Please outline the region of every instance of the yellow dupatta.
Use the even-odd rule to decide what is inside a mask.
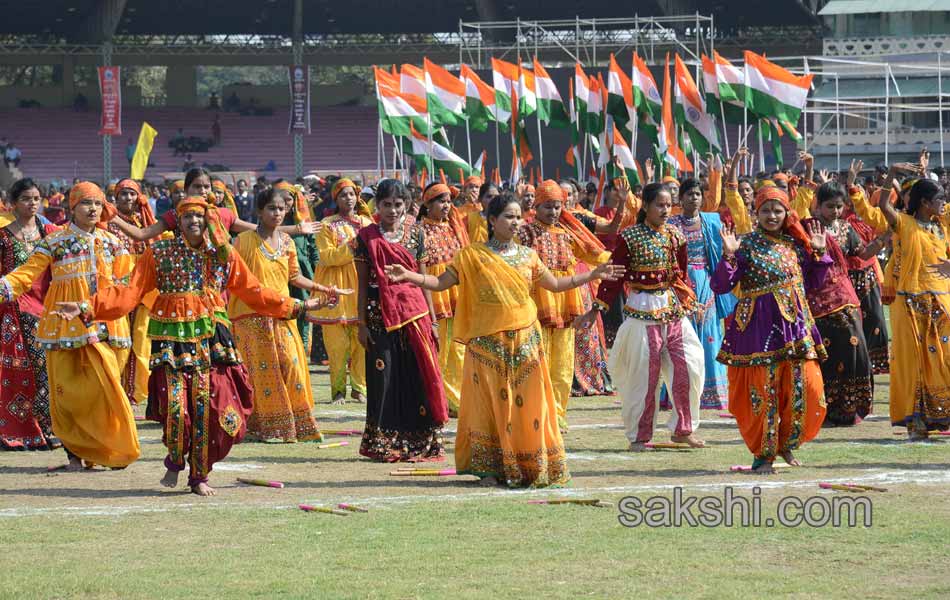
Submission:
[[[453,262],[460,284],[454,320],[454,336],[459,343],[467,344],[471,339],[486,336],[503,331],[519,330],[529,326],[537,320],[537,309],[531,297],[531,281],[482,243],[474,243],[460,251]]]

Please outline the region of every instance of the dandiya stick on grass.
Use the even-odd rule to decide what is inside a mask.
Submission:
[[[873,486],[869,486],[853,484],[835,484],[824,482],[819,483],[819,488],[839,491],[855,492],[878,491],[887,491],[886,489]]]
[[[351,436],[362,435],[363,432],[359,430],[343,429],[335,430],[337,429],[325,429],[320,431],[323,434],[328,435]]]
[[[647,448],[658,449],[665,449],[688,450],[693,449],[689,444],[681,443],[666,443],[662,442],[654,443],[650,442],[643,445]]]
[[[353,512],[368,513],[369,511],[367,509],[344,503],[337,504],[337,508],[348,511]]]
[[[341,441],[343,442],[338,442],[322,444],[318,444],[316,447],[319,449],[325,449],[339,447],[348,446],[350,442],[346,441]]]
[[[858,488],[867,491],[871,491],[884,492],[888,491],[887,488],[862,484],[847,483],[846,485],[853,488]]]
[[[554,499],[550,500],[530,500],[526,503],[536,505],[551,505],[568,504],[601,507],[607,507],[612,506],[608,503],[605,503],[598,499]]]
[[[735,472],[751,472],[752,470],[751,465],[735,465],[730,467],[730,471]],[[772,468],[786,468],[790,467],[790,465],[783,463],[772,464]]]
[[[305,504],[299,504],[298,507],[302,510],[306,512],[315,512],[338,515],[339,516],[347,516],[351,513],[345,511],[323,507],[314,506]]]
[[[285,487],[283,482],[275,481],[261,480],[257,479],[241,478],[240,477],[236,479],[238,482],[250,485],[275,488],[281,489]]]
[[[445,469],[441,470],[437,469],[422,469],[400,470],[399,469],[390,472],[390,476],[452,476],[457,474],[456,469]]]

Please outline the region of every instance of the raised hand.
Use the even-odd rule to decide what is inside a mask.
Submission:
[[[820,169],[818,173],[818,184],[822,184],[830,181],[830,174],[828,169]]]
[[[826,238],[824,229],[818,221],[813,221],[808,224],[808,226],[806,230],[809,236],[812,249],[819,252],[823,252],[826,247]]]
[[[734,226],[724,224],[721,229],[723,253],[726,256],[733,256],[740,246],[740,242],[736,234]]]
[[[309,221],[305,221],[298,225],[299,231],[302,234],[306,234],[310,235],[319,233],[323,228],[322,222]]]
[[[929,150],[925,147],[921,149],[919,157],[920,173],[922,176],[926,174],[929,164],[930,156]]]
[[[644,168],[647,179],[647,182],[651,182],[654,180],[655,170],[652,158],[647,158],[644,162]]]
[[[858,159],[852,159],[848,173],[847,183],[848,187],[854,186],[857,179],[858,174],[863,170],[864,164],[862,160]]]
[[[625,266],[606,263],[600,265],[593,270],[594,279],[600,279],[608,281],[614,281],[621,278],[625,274],[626,270]]]

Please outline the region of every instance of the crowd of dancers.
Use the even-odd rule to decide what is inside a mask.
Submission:
[[[309,369],[312,345],[324,346],[330,372],[330,401],[366,403],[366,420],[359,453],[384,462],[445,461],[444,425],[458,418],[454,449],[457,473],[477,475],[483,485],[548,486],[570,481],[563,439],[571,396],[617,394],[629,451],[651,451],[661,410],[667,407],[670,441],[701,449],[700,410],[730,411],[760,473],[772,473],[775,458],[799,466],[795,452],[825,426],[856,426],[873,411],[874,375],[890,373],[889,420],[917,441],[950,424],[950,215],[945,214],[945,181],[929,170],[929,154],[863,178],[860,160],[845,173],[814,172],[812,156],[801,153],[802,170],[738,176],[747,152],[742,148],[723,164],[709,157],[707,170],[695,178],[663,176],[640,187],[621,177],[605,184],[594,205],[585,206],[576,180],[520,182],[509,188],[472,176],[454,186],[443,180],[420,187],[385,178],[372,187],[341,177],[327,183],[328,200],[318,205],[303,186],[280,180],[258,191],[254,223],[240,218],[230,187],[201,168],[168,185],[173,209],[156,216],[139,183],[125,178],[104,190],[90,181],[75,182],[65,198],[68,220],[58,226],[44,217],[41,189],[27,178],[12,185],[0,225],[0,446],[6,449],[65,449],[71,472],[94,466],[126,468],[141,454],[131,406],[146,405],[146,417],[161,424],[166,453],[163,486],[176,487],[182,470],[193,493],[213,496],[208,475],[235,443],[251,441],[320,442]]]

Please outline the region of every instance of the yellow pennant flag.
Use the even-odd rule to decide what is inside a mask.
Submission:
[[[153,147],[154,140],[157,136],[157,131],[146,122],[143,122],[141,130],[130,167],[130,178],[136,180],[140,180],[144,179],[150,153]]]

